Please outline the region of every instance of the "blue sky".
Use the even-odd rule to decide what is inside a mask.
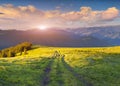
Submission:
[[[37,28],[41,26],[47,27],[49,28],[53,27],[66,28],[73,28],[86,27],[105,26],[120,25],[120,0],[0,0],[0,30],[1,28],[8,29],[18,29],[33,28]]]
[[[8,4],[10,3],[16,6],[22,5],[24,6],[29,5],[33,5],[38,8],[40,9],[47,10],[52,10],[59,6],[59,8],[60,6],[62,10],[67,10],[65,11],[70,10],[79,10],[80,7],[84,6],[88,6],[95,10],[104,10],[110,7],[114,7],[114,6],[119,9],[120,9],[120,0],[0,0],[0,3],[3,4]]]

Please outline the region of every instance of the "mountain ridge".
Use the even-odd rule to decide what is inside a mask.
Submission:
[[[53,46],[72,47],[96,47],[107,46],[120,45],[120,26],[116,26],[112,27],[110,26],[108,27],[92,27],[86,28],[68,29],[63,29],[51,28],[47,30],[41,30],[35,29],[23,31],[21,30],[0,30],[0,48],[3,47],[3,48],[6,47],[17,44],[21,42],[28,41],[34,43],[32,44],[37,44],[49,46]]]

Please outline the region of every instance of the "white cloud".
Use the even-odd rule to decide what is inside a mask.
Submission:
[[[97,10],[95,11],[91,9],[93,8],[87,7],[82,7],[81,6],[80,11],[74,11],[63,13],[61,11],[57,10],[46,11],[42,11],[31,5],[25,6],[18,6],[16,7],[11,4],[5,4],[0,6],[0,26],[3,28],[10,29],[14,29],[19,28],[17,29],[25,28],[25,29],[37,27],[37,25],[43,24],[47,25],[51,27],[72,27],[72,28],[76,27],[80,27],[86,25],[90,26],[93,25],[95,26],[96,25],[100,23],[102,26],[102,23],[100,22],[108,23],[115,20],[115,19],[119,17],[119,10],[117,8],[113,7],[109,8],[106,10],[101,11]]]
[[[118,17],[119,15],[119,10],[117,8],[113,7],[111,8],[109,8],[101,13],[101,19],[104,20],[112,20]]]

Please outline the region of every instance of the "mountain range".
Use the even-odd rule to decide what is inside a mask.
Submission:
[[[55,28],[50,28],[47,30],[41,30],[35,29],[23,31],[21,30],[0,30],[0,47],[1,49],[7,47],[12,46],[19,43],[26,41],[32,42],[34,44],[38,44],[42,45],[51,46],[74,47],[96,47],[107,46],[120,45],[120,26],[105,26],[103,27],[94,27],[80,28],[76,28],[72,29],[72,28],[61,29]]]

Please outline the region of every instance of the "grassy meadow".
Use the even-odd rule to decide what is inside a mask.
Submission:
[[[36,47],[34,46],[32,50],[28,50],[26,55],[21,55],[20,57],[19,52],[16,57],[4,58],[0,58],[0,86],[120,86],[120,48],[119,46],[113,47],[90,48],[73,48],[53,47]]]

